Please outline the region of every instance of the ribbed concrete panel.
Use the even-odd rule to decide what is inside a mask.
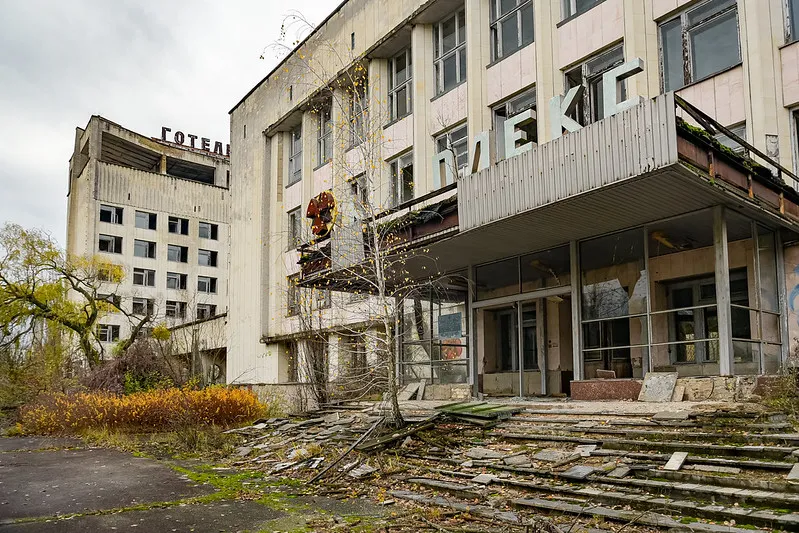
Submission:
[[[207,185],[189,180],[104,163],[97,161],[96,199],[101,201],[132,206],[143,209],[171,213],[183,216],[191,215],[215,222],[228,223],[230,206],[227,189]]]
[[[523,154],[500,162],[481,172],[466,176],[458,181],[459,223],[461,232],[466,232],[492,222],[515,216],[540,207],[593,191],[676,164],[678,160],[674,102],[673,95],[666,94],[567,135],[536,147]]]

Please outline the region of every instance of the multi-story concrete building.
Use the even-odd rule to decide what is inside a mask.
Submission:
[[[287,308],[287,277],[298,275],[302,286],[345,289],[346,264],[336,240],[346,217],[333,232],[326,262],[297,264],[303,209],[320,191],[331,190],[343,206],[346,196],[367,194],[392,217],[449,209],[434,221],[414,218],[418,231],[407,238],[434,260],[437,270],[465,278],[459,298],[430,303],[430,334],[398,335],[403,378],[468,383],[473,393],[514,394],[570,392],[578,382],[599,377],[638,378],[651,371],[673,370],[683,376],[775,373],[796,349],[797,317],[793,310],[799,255],[796,180],[799,85],[799,2],[792,0],[509,0],[346,0],[231,111],[232,209],[229,370],[243,382],[281,383],[296,377],[285,349],[298,325]],[[359,145],[378,138],[377,157],[364,163]],[[357,184],[364,171],[375,176],[365,192]],[[335,134],[343,127],[360,129],[358,138]],[[332,328],[330,346],[333,359],[338,341]]]
[[[124,267],[125,278],[118,290],[123,308],[136,315],[153,314],[153,322],[173,326],[187,322],[195,323],[226,314],[227,303],[230,195],[229,190],[229,160],[218,144],[216,154],[209,149],[195,148],[135,133],[99,116],[93,116],[85,128],[77,128],[74,152],[70,161],[70,180],[68,198],[67,253],[76,256],[101,256],[103,260]],[[130,325],[120,313],[111,313],[102,319],[98,334],[107,347],[128,334]],[[225,344],[216,340],[210,343],[216,349]],[[186,140],[182,132],[177,140]]]

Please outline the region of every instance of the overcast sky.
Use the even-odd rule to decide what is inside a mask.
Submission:
[[[229,138],[229,110],[278,62],[274,49],[263,50],[279,38],[281,22],[289,10],[297,9],[310,21],[320,23],[341,0],[189,0],[21,0],[4,2],[0,24],[0,224],[8,221],[44,228],[64,245],[68,164],[73,148],[75,127],[85,127],[91,115],[98,114],[142,134],[159,137],[162,125],[227,143]]]

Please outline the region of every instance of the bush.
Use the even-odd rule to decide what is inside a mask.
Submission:
[[[185,388],[156,389],[122,396],[105,392],[95,392],[68,394],[44,394],[20,410],[20,422],[22,431],[27,434],[63,434],[74,433],[93,428],[133,431],[158,431],[202,425],[229,426],[257,418],[264,412],[265,408],[253,393],[247,390],[214,386],[199,390],[192,390]]]
[[[81,381],[86,388],[93,390],[128,394],[156,389],[168,388],[183,385],[185,369],[182,362],[164,357],[159,354],[152,340],[146,339],[139,339],[127,351],[112,359],[105,361]]]

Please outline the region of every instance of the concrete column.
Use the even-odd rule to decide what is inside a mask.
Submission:
[[[583,361],[582,352],[581,317],[581,281],[579,255],[579,245],[577,241],[571,241],[570,246],[570,258],[571,302],[572,330],[573,370],[575,380],[580,380],[584,379]]]
[[[368,184],[372,189],[370,193],[375,206],[383,206],[389,204],[388,166],[385,162],[382,152],[385,141],[383,133],[383,126],[390,121],[390,112],[387,99],[389,78],[388,69],[388,61],[384,59],[372,59],[368,65],[369,113],[367,119],[368,138],[373,143],[374,149],[369,149],[373,162],[365,161],[364,168]],[[369,163],[373,163],[374,167]]]
[[[489,64],[491,59],[490,28],[489,24],[490,16],[489,2],[482,0],[465,0],[466,14],[467,79],[469,84],[467,97],[468,135],[469,139],[474,138],[474,134],[492,129],[491,112],[488,107],[487,94],[487,78],[485,74],[485,67]]]
[[[547,299],[541,298],[536,301],[536,331],[537,353],[537,358],[541,376],[541,393],[545,396],[548,392],[548,377],[547,373],[548,369],[547,336]]]
[[[413,101],[413,123],[414,197],[420,197],[433,189],[430,160],[434,154],[432,138],[428,119],[431,115],[431,106],[430,101],[435,92],[435,84],[433,64],[433,37],[432,26],[419,24],[413,27],[411,37]]]
[[[715,273],[719,342],[719,374],[723,376],[732,376],[733,360],[729,276],[729,262],[725,210],[723,206],[715,206],[713,211],[715,263]]]
[[[657,30],[657,25],[653,19],[651,2],[642,2],[638,0],[623,0],[624,16],[624,57],[626,62],[639,57],[644,60],[644,72],[638,74],[627,79],[626,84],[628,97],[643,96],[650,99],[660,93],[660,73]]]
[[[162,154],[160,159],[159,170],[161,174],[167,174],[167,160],[166,155]]]
[[[478,368],[477,362],[476,329],[476,313],[472,307],[474,299],[474,268],[471,264],[467,269],[467,308],[466,312],[467,320],[467,340],[469,359],[468,365],[469,371],[469,384],[472,390],[472,396],[477,398],[478,390],[477,370]]]
[[[534,18],[536,49],[536,77],[537,118],[538,135],[539,143],[543,143],[553,139],[550,130],[549,102],[553,97],[563,93],[563,76],[558,65],[558,45],[556,24],[560,21],[560,3],[549,0],[534,0]]]

